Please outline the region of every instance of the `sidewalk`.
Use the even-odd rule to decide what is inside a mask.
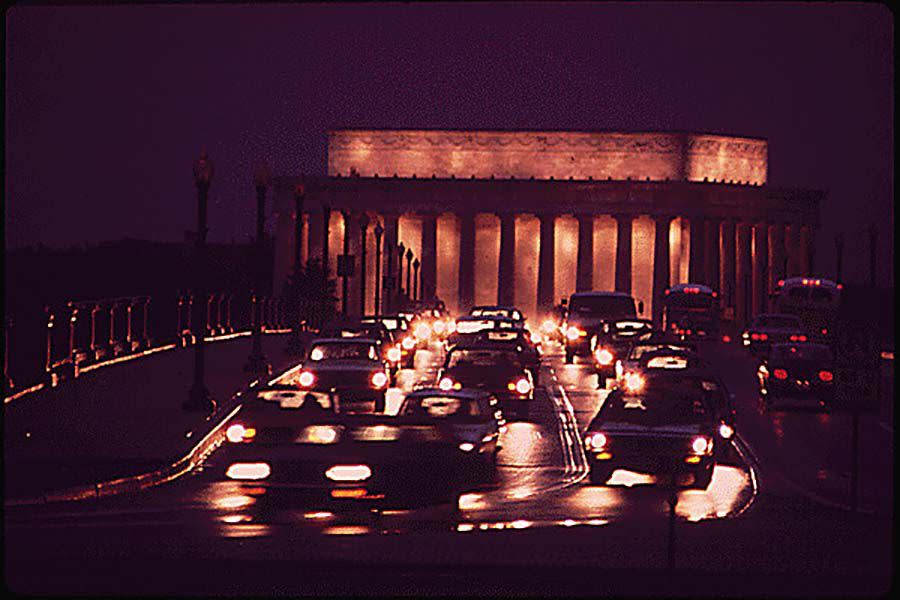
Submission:
[[[206,385],[219,406],[213,417],[181,409],[192,383],[194,352],[192,347],[175,349],[100,369],[57,387],[22,397],[4,407],[4,444],[6,500],[50,492],[69,487],[140,474],[169,466],[190,451],[232,408],[230,399],[258,377],[242,371],[252,343],[249,336],[206,344]],[[298,361],[285,353],[289,335],[263,335],[263,349],[276,374]]]

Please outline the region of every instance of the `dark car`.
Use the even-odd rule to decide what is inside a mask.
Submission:
[[[813,402],[818,408],[831,408],[834,400],[834,355],[828,346],[820,344],[802,343],[798,344],[774,344],[769,354],[762,362],[757,373],[760,385],[760,392],[766,406],[771,407],[791,403],[798,405]]]
[[[343,414],[338,401],[327,399],[333,394],[300,390],[297,386],[281,384],[277,390],[264,390],[235,416],[226,431],[227,442],[222,449],[225,454],[225,477],[257,489],[264,488],[270,497],[287,497],[311,506],[341,509],[406,508],[449,503],[455,511],[460,493],[476,486],[468,451],[460,446],[452,425],[429,417]]]
[[[390,329],[380,322],[374,322],[361,320],[330,324],[322,328],[319,335],[323,338],[361,338],[372,339],[378,342],[380,355],[389,366],[389,372],[393,382],[400,368],[408,365],[408,357],[404,358],[401,343]]]
[[[479,317],[491,317],[496,316],[508,318],[517,321],[525,321],[523,314],[515,306],[485,305],[472,307],[468,315]]]
[[[538,346],[532,342],[527,331],[520,329],[488,329],[472,334],[467,334],[455,337],[453,347],[489,346],[517,353],[520,363],[530,371],[534,384],[539,385],[541,352]]]
[[[530,371],[522,363],[519,353],[514,350],[490,344],[458,345],[450,348],[438,376],[438,387],[445,391],[474,388],[483,390],[493,395],[500,401],[504,411],[514,413],[521,417],[526,416],[534,396],[534,384]]]
[[[375,412],[385,412],[385,393],[390,384],[389,364],[382,358],[380,345],[375,339],[353,338],[322,338],[313,340],[307,358],[302,364],[302,368],[294,370],[285,383],[296,384],[303,390],[327,392],[337,392],[346,413],[357,408],[359,404],[373,402]]]
[[[709,485],[716,460],[717,432],[721,427],[720,411],[709,391],[703,388],[701,379],[689,381],[682,376],[672,376],[669,372],[647,376],[644,386],[638,392],[616,387],[609,395],[588,428],[584,438],[586,452],[591,468],[591,482],[604,484],[618,467],[655,474],[662,483],[683,484],[686,476],[691,475],[687,486],[704,489]]]
[[[597,384],[598,388],[604,388],[608,378],[614,377],[616,373],[615,368],[616,361],[626,356],[631,346],[634,342],[652,331],[652,321],[639,319],[625,319],[604,322],[590,339],[591,354],[597,377]]]
[[[360,318],[360,323],[380,323],[388,330],[399,353],[399,364],[404,368],[413,368],[414,364],[415,350],[417,345],[415,337],[410,328],[407,319],[397,313],[392,315],[368,316]],[[388,352],[392,354],[397,354],[391,352],[389,348]]]
[[[618,320],[637,319],[639,312],[643,313],[643,302],[636,303],[634,298],[626,294],[618,292],[580,292],[570,295],[563,330],[565,349],[565,363],[572,363],[575,356],[587,356],[592,353],[591,342],[602,331],[604,324]]]
[[[445,391],[438,388],[421,388],[407,395],[398,412],[399,416],[428,420],[443,423],[449,426],[456,438],[463,460],[471,464],[472,475],[493,477],[496,467],[497,455],[501,449],[501,434],[505,429],[506,422],[497,400],[494,396],[484,391],[475,389],[466,389]]]
[[[799,317],[785,314],[771,314],[767,313],[758,315],[753,319],[742,334],[742,344],[755,356],[762,357],[766,355],[774,344],[806,342],[808,338],[802,327]]]
[[[650,335],[641,336],[638,340],[632,343],[624,357],[616,360],[615,371],[616,383],[621,385],[626,374],[639,370],[640,366],[640,360],[645,354],[661,350],[676,351],[682,350],[697,353],[696,343],[682,340],[675,336],[659,332],[655,332]]]

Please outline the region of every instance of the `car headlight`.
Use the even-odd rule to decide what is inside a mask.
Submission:
[[[251,440],[255,435],[257,431],[253,428],[247,428],[243,425],[239,424],[235,424],[228,427],[226,431],[226,437],[229,442],[234,443],[238,443]]]
[[[475,446],[472,443],[468,442],[464,442],[460,444],[459,445],[459,449],[465,452],[469,452],[473,450]]]
[[[711,451],[712,447],[712,440],[704,436],[697,436],[692,440],[691,447],[692,451],[696,454],[707,454]]]
[[[372,374],[370,382],[373,387],[377,389],[384,387],[388,382],[388,376],[383,372],[379,371]]]
[[[400,348],[394,347],[389,349],[387,353],[387,357],[390,362],[400,362],[402,355]]]
[[[734,429],[726,423],[721,423],[719,429],[719,435],[724,439],[730,439],[734,433]]]
[[[416,340],[412,337],[407,335],[402,342],[402,346],[408,350],[410,350],[416,346]]]
[[[557,327],[556,323],[549,319],[543,322],[541,326],[541,330],[546,334],[551,334]]]
[[[596,358],[599,364],[603,366],[607,366],[611,364],[614,358],[613,354],[609,350],[604,348],[599,348],[595,353]]]
[[[439,381],[438,388],[444,391],[449,391],[453,389],[454,383],[451,378],[444,377]]]
[[[624,381],[627,392],[638,392],[643,389],[645,383],[644,379],[640,374],[629,372],[624,375]]]
[[[299,384],[303,387],[310,387],[314,384],[315,380],[315,376],[312,372],[304,371],[299,374],[298,380]]]
[[[372,472],[369,466],[365,465],[334,465],[324,472],[326,477],[333,481],[362,481],[371,477]]]
[[[417,325],[415,331],[415,336],[420,339],[424,340],[430,337],[431,331],[431,327],[426,323],[422,322]]]
[[[585,442],[586,446],[590,449],[596,450],[600,450],[606,446],[608,440],[604,433],[597,432],[588,433],[585,438]]]
[[[532,384],[525,378],[520,378],[515,383],[515,389],[518,393],[523,395],[531,392],[533,388]]]
[[[264,479],[271,474],[271,468],[266,462],[257,462],[255,463],[235,463],[229,466],[226,472],[226,476],[231,479],[240,480],[259,480]]]
[[[581,337],[586,335],[585,331],[573,326],[567,328],[566,332],[566,336],[568,340],[574,341]]]
[[[324,444],[331,444],[336,443],[340,438],[342,428],[338,426],[326,425],[310,425],[303,429],[295,441],[299,443]]]
[[[434,332],[439,335],[443,333],[444,332],[446,328],[446,324],[442,321],[436,321],[433,325],[432,327]]]

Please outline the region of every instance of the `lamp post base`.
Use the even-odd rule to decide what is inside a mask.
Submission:
[[[264,354],[260,353],[252,353],[248,358],[247,362],[244,366],[243,371],[249,373],[270,375],[272,371],[272,367],[268,362]]]
[[[201,384],[193,386],[190,391],[187,399],[182,405],[183,410],[211,413],[215,412],[216,408],[216,402],[212,399],[209,391]]]

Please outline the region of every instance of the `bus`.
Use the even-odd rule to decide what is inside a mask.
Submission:
[[[687,283],[672,286],[664,291],[662,316],[663,322],[663,330],[674,334],[684,339],[718,339],[720,331],[720,310],[717,292],[707,286],[699,284]]]
[[[777,288],[772,297],[773,312],[797,316],[812,341],[830,343],[841,302],[842,285],[826,279],[806,277],[794,277],[778,281]]]

